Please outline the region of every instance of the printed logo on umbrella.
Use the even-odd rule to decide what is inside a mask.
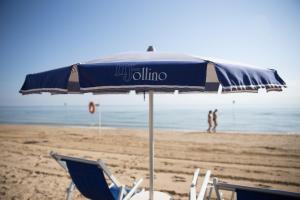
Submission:
[[[122,76],[124,81],[128,82],[132,80],[135,81],[163,81],[167,79],[167,73],[165,72],[160,72],[152,71],[152,69],[148,67],[141,67],[123,66],[117,66],[115,69],[115,76]]]

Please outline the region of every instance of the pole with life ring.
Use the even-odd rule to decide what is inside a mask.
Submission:
[[[96,112],[96,107],[98,107],[98,131],[100,135],[101,132],[101,127],[100,129],[101,125],[101,115],[100,108],[100,104],[95,104],[95,103],[91,101],[88,106],[89,110],[90,113],[93,114]]]

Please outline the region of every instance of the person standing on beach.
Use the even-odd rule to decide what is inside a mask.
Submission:
[[[217,111],[219,110],[215,109],[213,113],[213,117],[212,117],[214,125],[213,129],[212,129],[215,134],[216,131],[216,127],[218,126],[217,119]]]
[[[211,133],[212,123],[212,111],[210,110],[208,114],[208,127],[207,132],[210,133]]]

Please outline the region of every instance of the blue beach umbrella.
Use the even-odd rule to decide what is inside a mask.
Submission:
[[[247,92],[257,92],[259,88],[263,88],[267,91],[281,91],[286,85],[275,69],[264,69],[227,61],[182,54],[160,53],[154,52],[149,47],[149,52],[117,54],[83,63],[74,64],[66,67],[38,73],[27,75],[24,83],[20,91],[23,95],[30,94],[48,92],[52,94],[89,93],[97,94],[114,93],[127,93],[134,90],[137,93],[144,92],[149,93],[149,148],[150,160],[149,164],[150,176],[150,199],[153,199],[154,159],[153,120],[153,94],[156,92],[173,92],[178,91],[179,93],[192,92],[219,92],[224,93]]]

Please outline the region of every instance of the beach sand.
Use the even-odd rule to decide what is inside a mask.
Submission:
[[[0,199],[65,199],[65,191],[70,181],[69,177],[61,167],[49,156],[49,152],[53,151],[63,154],[96,160],[101,158],[121,182],[128,185],[138,178],[145,178],[141,187],[148,188],[148,135],[147,130],[129,129],[102,129],[100,133],[94,128],[17,125],[0,125]],[[212,175],[223,181],[250,186],[269,188],[300,192],[300,135],[223,134],[221,133],[211,134],[195,132],[155,131],[155,189],[169,193],[175,199],[188,199],[188,194],[194,170],[200,168],[201,176],[198,182],[198,192],[206,169],[212,170]],[[84,199],[76,190],[74,199]]]

